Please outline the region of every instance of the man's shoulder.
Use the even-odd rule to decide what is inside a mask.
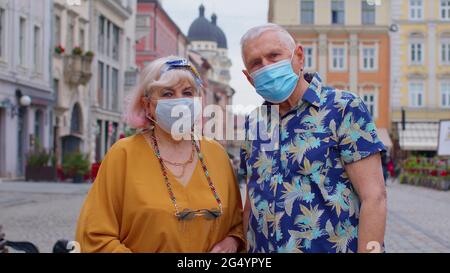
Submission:
[[[346,106],[354,102],[355,101],[359,101],[360,97],[356,94],[350,91],[346,90],[337,89],[332,87],[327,86],[323,86],[325,87],[322,87],[321,97],[322,107],[324,107],[329,108],[327,107],[336,108],[346,108]]]

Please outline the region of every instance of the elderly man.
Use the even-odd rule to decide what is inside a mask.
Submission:
[[[277,125],[279,135],[275,136],[278,142],[274,149],[261,148],[265,142],[258,137],[251,139],[247,138],[241,150],[240,174],[247,178],[247,197],[244,213],[244,228],[247,234],[249,252],[366,252],[383,251],[386,216],[386,195],[379,152],[386,150],[377,135],[375,125],[364,103],[355,94],[324,86],[317,72],[308,83],[303,72],[305,59],[303,47],[295,42],[291,35],[279,25],[268,24],[250,29],[241,39],[243,61],[246,69],[242,71],[248,80],[265,100],[263,106],[278,108],[279,117]],[[249,120],[246,121],[246,132],[249,132]]]

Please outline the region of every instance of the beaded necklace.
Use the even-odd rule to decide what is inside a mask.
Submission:
[[[179,217],[180,213],[176,200],[176,198],[173,192],[172,186],[168,178],[167,170],[161,157],[157,141],[155,135],[154,128],[150,128],[150,135],[152,142],[155,154],[158,159],[167,189],[171,200],[175,208],[175,216]],[[222,202],[210,177],[208,170],[204,161],[204,157],[200,150],[200,149],[195,140],[191,134],[192,144],[196,151],[203,170],[205,174],[209,186],[212,192],[219,207],[221,215],[223,213]]]

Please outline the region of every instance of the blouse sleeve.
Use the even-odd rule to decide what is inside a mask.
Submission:
[[[89,192],[82,208],[77,226],[76,239],[79,243],[81,248],[81,252],[132,252],[119,240],[119,234],[121,222],[123,188],[125,176],[126,158],[126,154],[124,149],[120,147],[120,141],[110,149],[101,164],[98,175]]]

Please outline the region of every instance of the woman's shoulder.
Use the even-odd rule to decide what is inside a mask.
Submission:
[[[142,135],[140,134],[136,134],[131,136],[117,140],[111,147],[108,152],[108,153],[112,154],[116,154],[125,152],[129,152],[133,150],[137,149],[142,151],[142,147],[144,143],[144,140]]]
[[[202,137],[201,142],[200,142],[205,152],[206,153],[210,154],[216,157],[220,157],[220,159],[229,160],[229,158],[227,152],[222,144],[217,141],[207,137]]]

